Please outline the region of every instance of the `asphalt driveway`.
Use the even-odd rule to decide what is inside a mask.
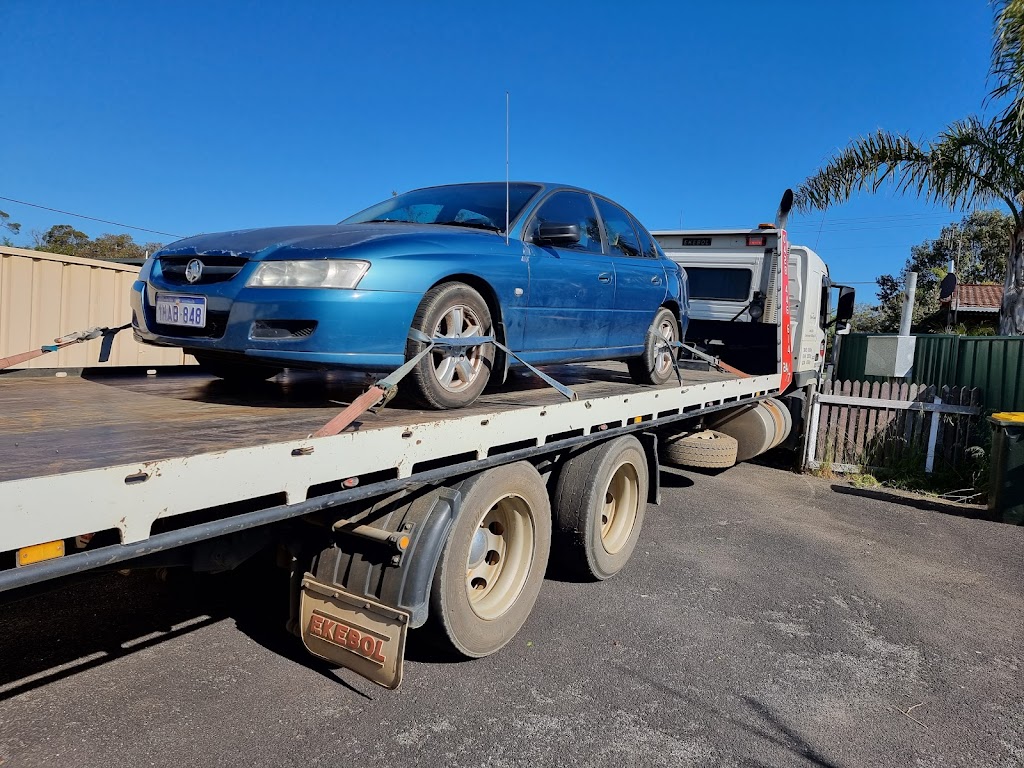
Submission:
[[[318,663],[280,632],[272,585],[248,575],[161,581],[149,573],[113,574],[26,602],[0,607],[0,766],[300,766],[333,765],[528,766],[549,765],[628,766],[741,765],[745,766],[1024,765],[1024,529],[859,495],[833,482],[745,464],[717,476],[666,470],[663,505],[650,508],[638,552],[625,571],[602,585],[548,579],[532,618],[513,643],[491,659],[448,664],[412,647],[403,688],[393,693]]]

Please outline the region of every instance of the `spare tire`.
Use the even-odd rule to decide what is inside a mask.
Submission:
[[[667,462],[683,466],[706,468],[725,468],[733,466],[736,462],[738,446],[737,440],[725,434],[712,430],[705,430],[700,432],[688,432],[680,433],[663,438],[660,454]]]

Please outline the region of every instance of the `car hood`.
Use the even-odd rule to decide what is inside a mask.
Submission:
[[[369,224],[310,225],[254,229],[199,235],[175,242],[157,252],[157,256],[175,255],[188,256],[226,256],[252,260],[259,260],[276,257],[313,258],[329,256],[328,251],[335,251],[379,240],[391,241],[401,239],[418,241],[421,246],[428,243],[443,249],[442,241],[461,236],[494,238],[493,233],[435,225],[425,225],[401,223]]]

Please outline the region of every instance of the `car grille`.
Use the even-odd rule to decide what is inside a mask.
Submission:
[[[203,266],[200,278],[194,285],[202,285],[225,282],[235,277],[248,261],[237,257],[205,255],[207,256],[165,256],[160,258],[160,266],[164,281],[170,284],[189,285],[185,277],[187,264],[195,259],[201,262]]]
[[[225,311],[208,311],[206,315],[206,328],[194,328],[156,323],[152,323],[151,329],[159,335],[171,337],[190,338],[222,338],[226,330],[229,313]]]
[[[277,320],[273,321],[259,320],[253,323],[251,334],[252,339],[298,339],[310,337],[318,324],[314,321],[296,320]]]

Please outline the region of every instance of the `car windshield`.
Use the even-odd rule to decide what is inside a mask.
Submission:
[[[506,217],[506,184],[499,182],[440,186],[415,190],[391,198],[339,222],[345,224],[376,222],[397,222],[452,225],[504,232]],[[540,189],[539,184],[513,183],[508,186],[508,204],[509,222],[514,222],[528,202]]]

